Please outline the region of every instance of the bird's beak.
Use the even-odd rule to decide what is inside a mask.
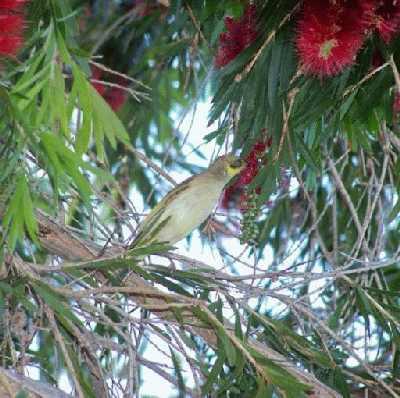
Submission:
[[[232,167],[235,168],[239,168],[241,170],[245,167],[245,163],[243,159],[238,158],[232,163]]]
[[[232,177],[236,176],[237,175],[245,168],[245,163],[243,159],[237,158],[228,166],[227,171],[229,176]]]

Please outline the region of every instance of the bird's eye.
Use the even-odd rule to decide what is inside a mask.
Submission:
[[[234,160],[231,164],[231,167],[234,168],[238,168],[242,167],[243,163],[244,162],[240,159],[238,159]]]

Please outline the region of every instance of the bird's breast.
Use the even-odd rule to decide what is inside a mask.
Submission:
[[[165,225],[161,229],[157,235],[157,240],[170,242],[172,245],[185,237],[207,219],[217,203],[223,188],[222,183],[206,184],[197,184],[194,186],[190,186],[184,191],[180,193],[179,197],[172,200],[163,214],[160,221],[165,220],[169,218]]]

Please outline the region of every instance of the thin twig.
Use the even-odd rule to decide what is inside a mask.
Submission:
[[[391,54],[389,61],[389,63],[392,69],[394,77],[397,90],[398,93],[400,93],[400,75],[396,64],[393,57],[393,54]]]
[[[133,147],[129,145],[130,146],[126,146],[126,149],[133,154],[147,165],[154,170],[160,175],[163,177],[174,186],[176,186],[177,182],[167,173],[160,167],[150,159],[147,157],[142,153]]]
[[[281,21],[276,29],[269,34],[264,42],[242,72],[237,74],[235,77],[235,82],[240,82],[252,69],[264,50],[268,45],[274,38],[276,34],[281,28],[297,11],[300,6],[300,2],[298,2],[293,8]]]
[[[293,88],[289,93],[287,97],[288,97],[289,103],[289,108],[287,112],[285,106],[284,101],[282,105],[283,109],[283,126],[280,140],[277,153],[274,157],[273,162],[276,162],[278,159],[280,154],[286,137],[289,132],[289,121],[293,106],[295,98],[300,89],[297,88]]]
[[[79,377],[76,373],[75,368],[69,355],[67,347],[66,347],[64,339],[61,334],[58,327],[54,317],[54,313],[52,311],[49,307],[45,306],[45,312],[48,320],[50,324],[53,335],[61,350],[67,367],[74,381],[75,388],[79,397],[81,398],[85,398],[85,395],[79,381]]]

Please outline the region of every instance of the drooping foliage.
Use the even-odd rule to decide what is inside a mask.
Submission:
[[[77,396],[115,396],[138,393],[149,368],[171,384],[181,396],[241,397],[370,396],[399,396],[400,323],[399,304],[399,194],[400,2],[391,0],[303,0],[200,0],[126,0],[122,1],[0,0],[0,259],[1,367],[18,369],[38,368],[41,381],[60,387],[60,375],[66,371]],[[227,152],[232,150],[246,160],[247,167],[225,192],[217,211],[205,225],[204,245],[213,247],[216,263],[203,262],[188,248],[189,256],[160,244],[128,249],[144,208],[152,207],[175,181],[170,174],[201,171],[195,160]],[[200,104],[210,104],[207,131],[182,128]],[[148,358],[151,349],[159,354]]]

